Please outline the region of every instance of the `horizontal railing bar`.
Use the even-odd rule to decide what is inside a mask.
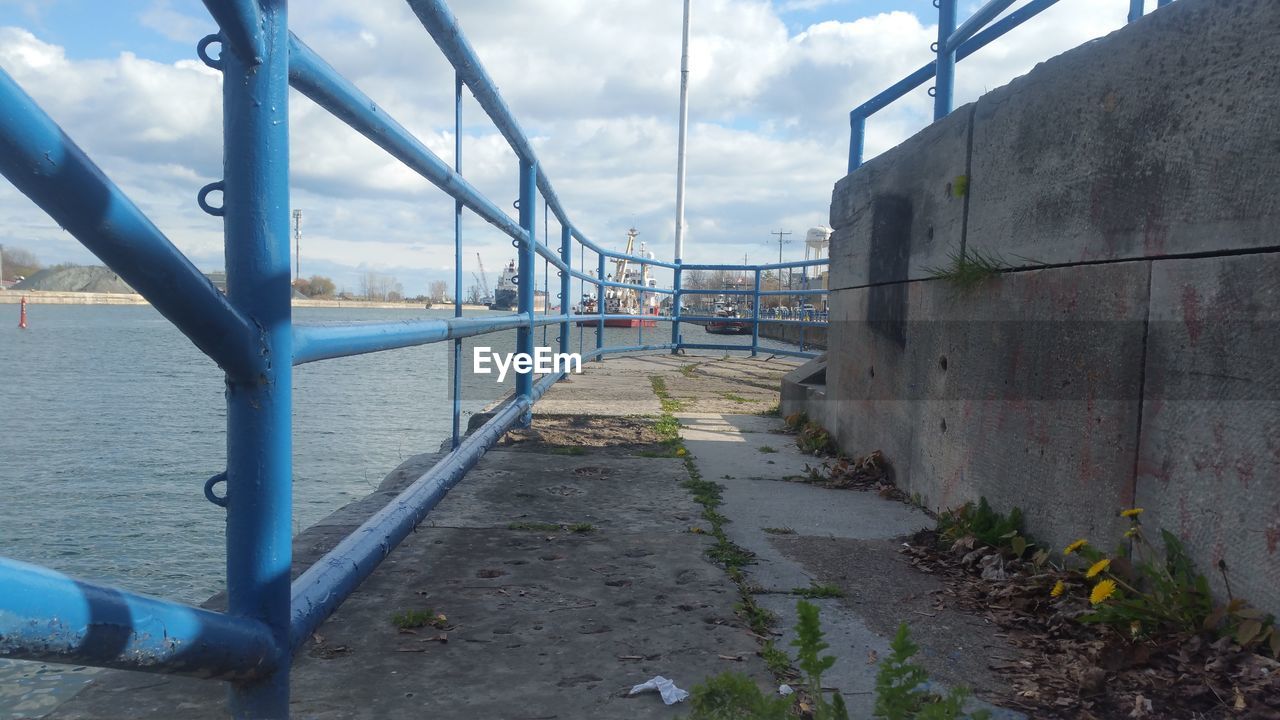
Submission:
[[[222,35],[231,48],[243,61],[246,65],[260,65],[265,55],[265,41],[262,14],[257,0],[203,0],[210,14],[221,29]]]
[[[750,288],[741,290],[689,288],[681,287],[681,295],[722,295],[745,296],[754,296],[754,290]]]
[[[258,331],[191,262],[4,71],[0,72],[0,173],[145,298],[200,349],[233,377],[256,377],[261,360],[257,347]]]
[[[603,355],[627,352],[644,352],[653,351],[668,350],[678,347],[674,344],[668,343],[669,344],[646,345],[601,348],[588,351],[582,354],[584,359],[599,357]]]
[[[828,264],[830,260],[826,258],[755,265],[705,264],[682,264],[682,271],[696,270],[701,271],[731,271],[752,272],[769,270],[808,267]]]
[[[233,616],[81,581],[42,567],[0,557],[0,657],[67,664],[76,664],[234,681],[249,681],[269,675],[283,658],[267,625],[255,620]]]
[[[1017,0],[989,0],[989,2],[977,11],[954,31],[946,40],[947,47],[956,47],[958,43],[968,39],[1016,1]]]
[[[438,0],[408,0],[408,4],[484,111],[492,121],[519,159],[533,163],[540,168],[537,177],[537,187],[562,226],[571,224],[549,179],[543,171],[531,145],[458,25],[456,19],[445,3]]]
[[[612,287],[632,289],[637,291],[664,294],[673,294],[674,290],[670,288],[650,287],[633,283],[624,283],[615,281],[607,280],[602,281],[595,277],[575,270],[569,272],[571,276],[592,284],[596,286],[603,285],[607,287]]]
[[[727,289],[691,289],[681,287],[681,295],[711,295],[748,296],[754,295],[754,290],[750,289],[739,290]],[[823,294],[829,293],[829,289],[808,289],[759,291],[761,296],[777,296]]]
[[[607,250],[601,247],[587,238],[579,232],[577,228],[571,228],[571,234],[583,245],[594,252],[610,257],[624,259],[643,264],[647,264],[670,269],[674,269],[677,265],[673,262],[639,257],[616,251]]]
[[[571,322],[581,322],[589,324],[594,324],[601,319],[608,320],[640,320],[670,322],[675,319],[666,315],[611,314],[577,314],[569,317]]]
[[[957,62],[966,58],[995,40],[1057,3],[1060,0],[1032,0],[1024,6],[1015,10],[964,42],[957,47]]]
[[[745,324],[753,324],[757,322],[753,317],[695,316],[681,315],[680,322],[735,322]],[[815,320],[776,319],[764,317],[758,319],[759,324],[787,324],[801,326],[824,327],[828,326],[828,321]]]
[[[963,60],[991,42],[1058,2],[1058,0],[1033,0],[1026,5],[1010,13],[984,30],[961,43],[956,49],[956,62]],[[936,69],[934,61],[927,64],[851,111],[851,117],[868,117],[920,86],[935,76]]]
[[[760,293],[761,296],[773,296],[804,295],[827,294],[831,291],[825,288],[813,288],[809,289],[779,290],[762,291]]]
[[[292,584],[290,643],[294,653],[321,624],[376,568],[425,517],[513,424],[525,414],[550,386],[564,376],[562,372],[547,375],[534,384],[531,397],[513,397],[484,424],[392,500],[305,571]]]
[[[701,343],[680,343],[680,349],[712,350],[726,350],[751,351],[753,347],[749,344],[737,345]],[[779,355],[806,358],[816,357],[818,353],[761,347],[758,352]]]
[[[296,89],[487,221],[514,239],[521,241],[530,241],[524,229],[514,220],[445,163],[411,133],[398,123],[295,36],[290,34],[289,83]]]
[[[495,317],[432,319],[387,323],[358,323],[307,325],[295,324],[293,329],[294,365],[322,360],[410,347],[525,327],[550,325],[570,320],[569,316],[535,315],[532,321],[527,315],[504,315]]]

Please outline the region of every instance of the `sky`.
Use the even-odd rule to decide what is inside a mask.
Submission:
[[[831,190],[847,169],[848,111],[932,59],[937,13],[929,0],[692,0],[685,262],[773,262],[779,257],[775,230],[791,231],[783,259],[800,259],[806,229],[827,224]],[[682,0],[469,0],[451,3],[461,26],[532,143],[573,223],[597,243],[620,250],[632,225],[658,258],[672,257]],[[221,176],[221,76],[195,58],[195,43],[216,28],[200,0],[0,0],[0,68],[16,80],[201,270],[222,269],[222,222],[197,210],[196,191]],[[301,272],[331,276],[340,288],[355,291],[364,272],[394,274],[410,295],[424,293],[432,280],[453,280],[453,200],[297,93],[291,91],[291,206],[303,211]],[[454,144],[452,71],[403,0],[293,0],[290,29],[451,165]],[[1060,52],[1122,27],[1128,0],[1066,0],[959,64],[955,106],[973,100]],[[470,97],[463,105],[463,174],[500,207],[510,208],[518,193],[516,157]],[[98,261],[11,185],[0,178],[0,243],[30,249],[45,263]],[[867,158],[880,153],[925,127],[933,115],[923,87],[872,117],[868,125]],[[515,251],[506,236],[471,215],[464,224],[464,292],[482,259],[490,286]],[[961,0],[960,17],[968,17],[981,3]],[[560,231],[553,218],[545,225],[554,246]]]

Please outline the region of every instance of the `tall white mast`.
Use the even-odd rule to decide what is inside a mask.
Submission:
[[[678,263],[682,257],[684,234],[684,194],[686,170],[686,141],[688,118],[688,56],[689,34],[690,0],[684,0],[681,66],[678,155],[676,199],[676,220],[674,258]]]

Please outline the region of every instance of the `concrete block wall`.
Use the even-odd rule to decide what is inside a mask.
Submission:
[[[899,484],[938,510],[984,495],[1000,509],[1023,508],[1031,533],[1059,547],[1080,536],[1111,546],[1126,527],[1116,512],[1135,503],[1146,508],[1145,523],[1177,533],[1216,583],[1218,561],[1227,563],[1234,592],[1280,614],[1280,237],[1280,47],[1269,37],[1280,24],[1280,4],[1272,0],[1180,0],[1104,38],[1040,64],[1029,74],[978,99],[838,182],[832,198],[831,328],[822,408],[814,408],[849,454],[883,451]],[[933,274],[960,253],[998,257],[1008,269],[967,292]]]

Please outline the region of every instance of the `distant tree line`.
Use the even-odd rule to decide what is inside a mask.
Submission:
[[[319,275],[313,275],[308,278],[300,278],[293,283],[295,289],[300,293],[308,297],[319,298],[326,298],[331,297],[335,294],[336,288],[334,282],[330,278]]]
[[[6,281],[11,281],[31,276],[43,267],[35,255],[26,249],[5,245],[0,247],[0,262],[3,274],[0,278]]]

